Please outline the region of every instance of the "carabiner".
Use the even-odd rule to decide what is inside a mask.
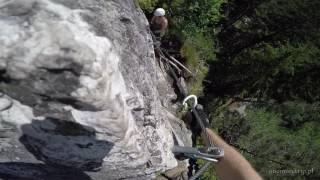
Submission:
[[[184,99],[182,105],[183,103],[184,108],[186,108],[187,110],[188,106],[187,102],[188,100],[193,98],[194,100],[193,107],[195,108],[196,107],[198,103],[197,96],[193,95],[190,95],[188,96]]]

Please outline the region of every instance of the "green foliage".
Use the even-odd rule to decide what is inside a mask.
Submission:
[[[221,17],[220,10],[221,5],[226,1],[224,0],[201,0],[195,1],[185,0],[182,7],[174,9],[175,18],[178,19],[177,24],[181,27],[182,33],[189,35],[193,35],[198,33],[213,34],[215,26],[219,21]]]
[[[282,44],[275,46],[266,43],[262,45],[257,48],[253,48],[248,51],[239,57],[235,58],[234,63],[238,65],[242,63],[249,65],[252,60],[254,65],[258,64],[267,65],[271,76],[275,76],[280,73],[284,73],[292,76],[302,68],[311,64],[318,64],[319,62],[317,58],[319,54],[317,47],[313,44],[310,43],[306,44],[298,44],[296,45],[288,43]]]
[[[290,179],[294,176],[297,179],[318,179],[320,176],[320,154],[315,152],[320,152],[320,103],[314,103],[312,104],[301,101],[295,101],[291,102],[286,102],[282,104],[255,104],[248,107],[246,111],[247,115],[241,118],[238,113],[225,111],[210,118],[213,127],[227,143],[234,145],[243,154],[265,179]],[[278,174],[272,173],[272,170],[305,170],[309,172],[297,174]],[[219,106],[224,107],[222,101],[215,101],[215,110]]]
[[[195,66],[200,61],[209,62],[215,60],[216,58],[214,48],[213,50],[214,45],[212,40],[202,34],[198,33],[188,37],[184,42],[184,43],[181,49],[181,54],[187,59],[187,63],[190,65]]]
[[[282,105],[281,104],[282,121],[283,121],[282,125],[291,129],[295,130],[301,128],[302,125],[307,122],[316,122],[320,123],[320,107],[319,103],[311,104],[299,101],[294,101],[296,102],[287,102]]]
[[[319,1],[299,0],[293,0],[289,2],[284,0],[254,1],[248,1],[243,5],[239,1],[231,0],[232,4],[228,4],[225,19],[222,24],[222,30],[218,35],[218,61],[212,63],[208,79],[215,82],[214,87],[208,87],[208,89],[221,89],[223,92],[214,92],[232,95],[248,95],[266,99],[270,98],[274,98],[280,101],[304,99],[312,102],[320,100],[320,73],[319,69],[320,65],[320,37],[318,30],[320,27],[318,22],[320,3]]]
[[[203,95],[203,90],[204,86],[203,85],[203,81],[206,76],[208,72],[208,67],[205,66],[200,64],[197,69],[196,72],[196,76],[192,79],[190,85],[191,83],[190,93],[195,95],[199,96]]]
[[[200,179],[203,180],[218,180],[218,178],[216,174],[215,170],[212,165],[211,168],[210,166],[206,172],[204,172],[204,173],[201,177]],[[198,165],[201,167],[207,162],[205,161],[200,159],[198,160],[197,161]]]
[[[187,63],[189,67],[193,67],[197,65],[199,61],[199,56],[195,48],[193,47],[191,42],[187,40],[188,41],[185,41],[181,48],[180,52],[183,58],[186,59],[186,63]]]
[[[272,34],[276,39],[281,40],[286,40],[288,39],[292,42],[300,42],[311,38],[312,34],[319,32],[317,30],[319,27],[317,16],[318,18],[320,14],[319,9],[320,5],[320,1],[306,0],[293,0],[289,1],[281,0],[271,0],[263,3],[258,7],[257,6],[256,11],[257,17],[261,19],[264,25],[258,29],[263,29],[265,34]]]
[[[149,13],[150,13],[154,10],[156,5],[158,1],[159,0],[135,0],[138,1],[139,4],[141,8]]]
[[[178,108],[176,113],[176,117],[178,117],[180,119],[184,119],[185,115],[186,117],[187,111],[188,113],[189,111],[191,110],[182,106]]]
[[[319,121],[309,121],[302,125],[298,130],[294,130],[283,127],[280,125],[282,121],[282,117],[287,117],[288,113],[285,109],[281,112],[272,108],[251,108],[248,112],[247,120],[248,120],[250,127],[250,133],[241,137],[238,143],[239,143],[241,147],[245,147],[250,153],[245,155],[261,174],[267,179],[271,179],[278,175],[274,174],[269,174],[270,170],[292,169],[303,170],[309,170],[314,169],[314,173],[310,174],[297,174],[294,176],[298,179],[313,178],[320,177],[319,169],[320,155],[314,152],[320,152],[320,127]],[[284,174],[282,179],[290,179],[292,175],[288,174]]]
[[[319,104],[320,98],[320,58],[320,36],[318,31],[320,27],[318,21],[320,5],[320,1],[300,0],[287,1],[283,0],[255,1],[244,1],[230,0],[224,10],[225,17],[222,22],[222,30],[217,34],[218,40],[217,61],[212,61],[208,79],[215,83],[206,87],[206,96],[222,99],[229,96],[256,97],[260,100],[276,102],[269,107],[256,105],[248,110],[246,120],[242,120],[237,117],[219,114],[224,108],[223,104],[215,105],[213,110],[214,118],[213,125],[228,142],[240,145],[240,150],[262,175],[267,179],[292,179],[293,175],[295,179],[319,179],[320,155],[314,152],[320,152],[320,108]],[[272,170],[283,170],[287,169],[306,170],[312,170],[313,167],[313,174],[285,174],[281,176],[269,172]],[[212,99],[206,101],[211,104]],[[250,131],[245,131],[248,126]],[[236,131],[234,127],[240,127]]]
[[[199,95],[197,96],[202,95],[203,89],[204,88],[202,84],[204,79],[207,75],[208,71],[208,68],[205,63],[205,60],[200,57],[203,57],[199,54],[203,51],[197,51],[197,50],[194,46],[193,42],[189,40],[186,40],[183,45],[180,51],[182,57],[186,60],[186,64],[190,70],[194,72],[195,75],[189,84],[192,86],[189,86],[190,92],[192,94]]]
[[[242,91],[247,91],[252,94],[256,92],[259,97],[281,97],[289,99],[293,99],[302,98],[310,100],[316,100],[320,98],[320,88],[313,85],[320,82],[317,78],[319,74],[314,69],[319,66],[320,60],[319,58],[320,52],[316,45],[309,42],[308,43],[295,45],[291,43],[287,43],[274,46],[266,43],[256,48],[249,49],[234,59],[233,64],[229,67],[236,71],[246,73],[241,76],[237,74],[230,74],[229,78],[231,78],[235,81],[245,78],[245,82]]]

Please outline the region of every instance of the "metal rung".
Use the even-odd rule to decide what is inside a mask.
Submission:
[[[216,161],[211,159],[216,159],[220,158],[224,156],[224,150],[220,148],[216,147],[212,147],[207,149],[200,149],[192,147],[176,146],[175,145],[172,149],[172,152],[175,154],[184,154],[185,156],[198,158],[202,159]]]

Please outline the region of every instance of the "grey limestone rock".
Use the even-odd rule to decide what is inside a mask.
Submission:
[[[171,102],[176,96],[172,88],[172,81],[160,67],[154,56],[153,42],[149,32],[148,23],[143,13],[132,0],[128,0],[0,0],[0,141],[0,178],[7,179],[13,178],[42,179],[152,179],[157,171],[163,171],[177,166],[177,161],[171,152],[171,148],[174,144],[191,145],[190,133],[186,128],[183,122],[174,116],[174,106]]]

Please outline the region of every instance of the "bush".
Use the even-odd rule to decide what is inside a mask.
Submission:
[[[155,8],[155,6],[158,1],[159,0],[136,0],[139,4],[140,6],[143,10],[149,12],[147,13],[151,13]]]
[[[287,102],[282,105],[280,109],[281,109],[282,117],[281,115],[282,121],[282,125],[290,129],[296,130],[301,127],[304,123],[313,121],[318,122],[316,121],[320,122],[320,107],[319,103],[309,104],[305,102],[295,101],[293,102]]]
[[[270,170],[293,169],[309,170],[314,169],[314,173],[310,174],[295,174],[295,179],[315,179],[320,177],[320,173],[317,167],[320,167],[320,155],[314,152],[320,152],[320,123],[315,121],[306,122],[297,130],[288,129],[280,126],[282,119],[281,117],[287,116],[290,112],[285,110],[282,113],[277,110],[265,108],[252,108],[248,110],[248,113],[247,119],[250,126],[250,130],[249,134],[241,137],[239,141],[239,145],[247,150],[246,152],[251,152],[244,154],[246,157],[266,179],[272,179],[278,174],[269,174]],[[285,176],[281,176],[282,179],[291,179],[292,174],[283,175]]]
[[[190,85],[191,93],[199,96],[204,94],[203,93],[203,87],[204,89],[203,82],[204,80],[207,75],[209,68],[207,64],[209,62],[215,60],[215,53],[213,49],[213,41],[200,34],[196,34],[188,37],[184,42],[180,50],[182,57],[186,60],[186,64],[190,70],[194,72],[195,77],[191,80]]]

